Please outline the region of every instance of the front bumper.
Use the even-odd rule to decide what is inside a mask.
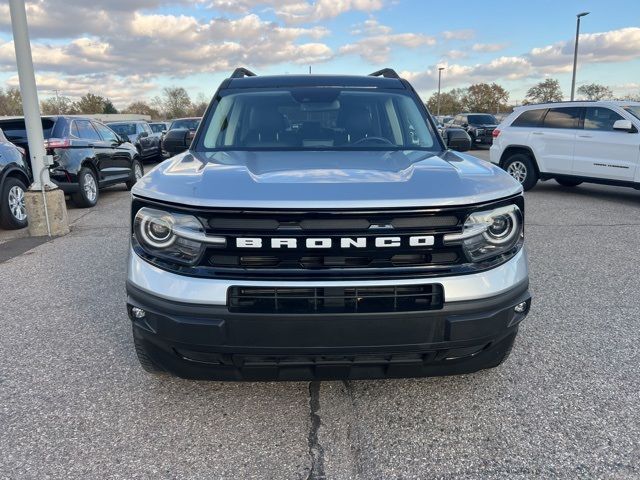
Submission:
[[[197,279],[145,269],[155,269],[132,253],[127,287],[129,312],[136,338],[143,343],[151,359],[165,370],[184,378],[235,380],[282,380],[424,376],[466,373],[498,365],[504,345],[510,344],[530,306],[525,253],[521,252],[507,263],[488,272],[457,277],[403,281],[407,284],[439,283],[444,287],[445,303],[441,310],[411,312],[336,314],[259,314],[231,313],[226,305],[226,289],[232,285],[266,284],[282,286],[320,284],[334,287],[337,283],[366,285],[373,282],[250,282],[201,280],[210,285],[208,301],[195,302],[193,298],[204,300],[205,292]],[[166,283],[175,287],[172,291],[153,292],[154,274],[164,273]],[[146,311],[144,319],[136,319],[130,313],[134,306]],[[527,306],[524,312],[516,313],[513,307],[525,301]],[[398,281],[379,282],[373,284],[398,285]],[[464,292],[465,285],[471,287],[471,292]],[[150,273],[151,278],[144,278],[144,272]],[[473,276],[471,283],[463,282]]]

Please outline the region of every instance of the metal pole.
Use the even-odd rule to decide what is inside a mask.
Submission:
[[[438,85],[437,106],[437,116],[440,116],[440,104],[441,84],[441,77],[442,71],[445,67],[439,67],[438,70]]]
[[[581,16],[582,17],[587,15],[591,12],[584,12],[577,14],[576,34],[574,49],[573,69],[571,89],[571,93],[570,100],[572,101],[574,100],[576,75],[577,65],[578,47]]]
[[[33,179],[31,190],[43,190],[43,187],[56,188],[50,179],[47,164],[37,91],[27,24],[25,0],[9,0],[10,11],[17,67],[24,114]]]

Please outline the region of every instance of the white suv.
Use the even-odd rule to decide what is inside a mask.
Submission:
[[[504,120],[493,132],[494,140],[490,152],[490,160],[504,169],[520,182],[525,190],[529,190],[540,180],[554,179],[563,186],[576,186],[583,182],[628,186],[640,189],[640,102],[608,101],[586,101],[529,105],[518,108]]]

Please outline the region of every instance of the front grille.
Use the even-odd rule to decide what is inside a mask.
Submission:
[[[273,288],[255,287],[233,287],[229,289],[228,299],[229,311],[237,313],[288,314],[374,313],[423,311],[441,309],[443,304],[443,288],[438,283],[428,285],[365,287]]]

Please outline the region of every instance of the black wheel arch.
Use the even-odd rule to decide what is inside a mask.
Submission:
[[[1,191],[7,178],[15,178],[21,181],[25,184],[27,188],[31,185],[31,180],[27,174],[21,168],[15,167],[10,166],[5,169],[0,176],[0,191]]]

